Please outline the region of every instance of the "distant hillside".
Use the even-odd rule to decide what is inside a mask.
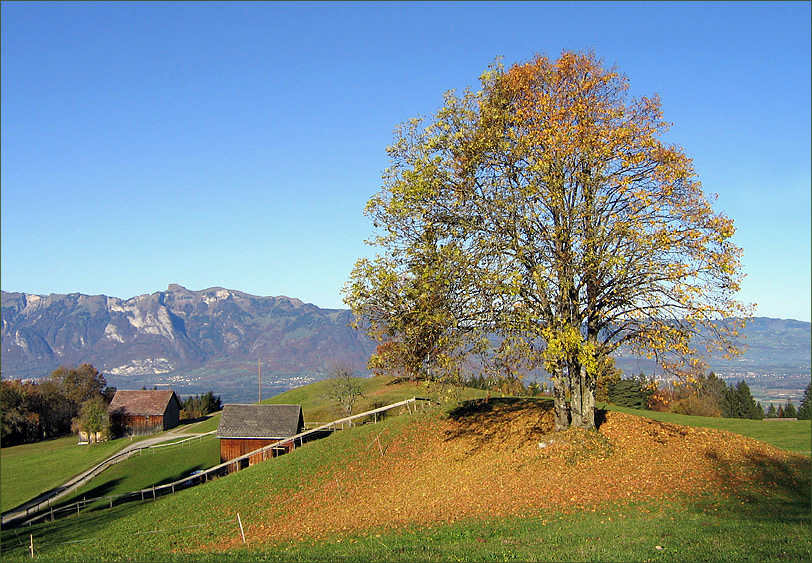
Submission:
[[[143,380],[147,385],[159,375],[166,379],[178,374],[193,374],[198,380],[217,374],[244,374],[256,381],[258,358],[270,384],[273,378],[287,378],[322,372],[335,362],[345,362],[364,370],[375,343],[348,326],[351,320],[351,311],[323,309],[288,297],[260,297],[217,287],[195,292],[174,284],[164,291],[125,300],[102,295],[90,296],[77,293],[47,296],[2,292],[2,371],[4,377],[42,377],[62,364],[91,363],[106,375],[113,385],[124,387]]]
[[[717,373],[743,377],[747,374],[792,376],[809,375],[812,362],[812,324],[801,321],[758,317],[749,320],[741,334],[740,342],[746,349],[742,355],[726,360],[720,357],[709,360],[710,367]],[[616,363],[628,376],[639,372],[652,373],[654,366],[654,361],[629,355],[616,358]]]
[[[102,295],[90,296],[77,293],[49,296],[2,292],[2,373],[5,378],[43,377],[60,365],[90,362],[106,375],[109,384],[123,389],[168,384],[182,394],[201,393],[211,389],[229,401],[255,401],[259,392],[257,359],[261,359],[262,397],[268,397],[296,386],[323,378],[332,363],[349,363],[359,375],[366,373],[366,363],[376,344],[350,327],[351,312],[343,309],[325,309],[288,297],[261,297],[218,287],[194,292],[173,283],[166,291],[124,299]],[[748,324],[742,336],[748,352],[732,361],[713,360],[710,366],[722,376],[754,379],[763,376],[808,376],[812,359],[812,324],[805,322],[755,317]],[[617,358],[617,365],[628,375],[655,372],[652,361],[629,356]],[[790,386],[795,394],[806,385],[793,381]]]

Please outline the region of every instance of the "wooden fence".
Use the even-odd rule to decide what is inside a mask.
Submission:
[[[212,431],[173,442],[135,448],[122,452],[111,457],[102,462],[77,478],[58,488],[48,497],[21,510],[13,510],[2,515],[2,527],[20,520],[25,519],[44,511],[49,514],[53,514],[54,510],[53,505],[72,492],[85,484],[108,468],[131,457],[142,455],[146,451],[178,447],[183,447],[188,443],[195,440],[201,440],[208,435],[214,435],[217,431]]]
[[[89,505],[94,505],[102,501],[112,510],[114,503],[152,499],[203,483],[246,467],[251,464],[273,458],[286,450],[286,445],[291,443],[294,448],[303,444],[305,438],[313,434],[340,430],[353,426],[355,421],[364,418],[372,418],[372,422],[377,423],[380,414],[393,409],[407,407],[409,414],[425,407],[426,402],[434,402],[430,399],[414,397],[409,399],[320,425],[220,464],[194,475],[185,477],[174,482],[131,492],[82,500],[57,508],[53,506],[56,501],[84,484],[106,468],[145,450],[162,447],[172,447],[192,439],[199,439],[217,432],[213,431],[181,441],[141,448],[122,453],[109,459],[95,467],[76,482],[67,486],[56,495],[22,511],[4,516],[2,523],[4,527],[8,525],[28,525],[48,519],[52,521],[58,516],[77,514]]]

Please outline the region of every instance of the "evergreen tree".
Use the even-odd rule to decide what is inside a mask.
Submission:
[[[616,382],[610,382],[608,386],[608,394],[609,402],[621,406],[638,409],[642,409],[646,408],[646,398],[642,390],[640,382],[636,379],[622,379]]]
[[[783,405],[779,405],[777,413],[777,418],[784,418],[785,416],[784,409]]]
[[[733,387],[729,385],[726,390],[724,404],[722,411],[724,417],[733,418],[760,419],[764,419],[764,412],[758,405],[752,396],[749,387],[743,379]]]
[[[766,414],[766,418],[776,418],[777,416],[777,411],[773,403],[770,403],[769,407]]]
[[[784,408],[784,417],[789,418],[797,418],[797,411],[793,403],[788,400],[786,405]]]
[[[700,398],[711,398],[721,411],[723,408],[725,397],[725,393],[727,386],[723,380],[717,377],[712,370],[708,375],[702,374],[697,378],[698,394]]]
[[[812,413],[809,411],[812,410],[812,383],[805,388],[804,395],[797,412],[797,418],[801,420],[810,420],[812,417]]]

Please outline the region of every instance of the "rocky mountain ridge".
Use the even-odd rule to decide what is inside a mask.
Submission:
[[[374,347],[373,342],[348,326],[351,321],[351,311],[324,309],[289,297],[261,297],[219,287],[194,292],[174,283],[165,291],[123,299],[101,295],[90,296],[77,293],[47,296],[2,292],[2,368],[4,377],[41,377],[62,364],[92,363],[103,373],[120,377],[175,373],[214,366],[243,365],[260,359],[269,373],[292,375],[322,371],[331,363],[345,362],[363,368]]]
[[[325,376],[332,365],[349,364],[361,375],[376,344],[362,333],[351,328],[352,312],[342,309],[323,309],[290,297],[261,297],[220,287],[192,291],[174,283],[164,291],[123,299],[101,295],[90,296],[78,293],[42,295],[2,292],[2,377],[7,378],[41,378],[63,364],[91,363],[105,375],[109,384],[126,389],[166,384],[186,394],[216,390],[228,399],[255,400],[258,392],[266,396]],[[757,318],[750,320],[744,332],[747,353],[734,359],[711,361],[711,367],[723,377],[748,380],[767,387],[775,387],[777,379],[795,378],[780,384],[797,388],[797,378],[808,380],[812,358],[811,323],[792,320]],[[657,374],[656,365],[644,358],[621,355],[615,360],[628,377],[638,373]],[[258,378],[267,391],[257,388]]]

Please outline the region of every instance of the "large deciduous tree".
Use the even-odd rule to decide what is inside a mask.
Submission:
[[[629,98],[627,78],[589,53],[564,52],[556,61],[542,55],[507,69],[495,63],[481,77],[481,90],[446,94],[445,104],[431,120],[415,119],[398,128],[382,190],[370,200],[365,211],[380,232],[372,243],[382,250],[374,260],[360,260],[346,287],[346,301],[372,334],[383,341],[404,342],[421,351],[415,367],[441,358],[458,361],[468,351],[484,352],[490,335],[499,336],[499,345],[485,354],[495,366],[545,367],[553,380],[557,428],[594,427],[594,385],[608,356],[622,345],[655,357],[674,373],[695,373],[702,357],[696,338],[704,336],[705,352],[736,353],[736,324],[725,319],[747,317],[750,308],[734,299],[740,283],[740,249],[732,242],[733,220],[714,211],[683,148],[662,141],[667,129],[658,97]]]

